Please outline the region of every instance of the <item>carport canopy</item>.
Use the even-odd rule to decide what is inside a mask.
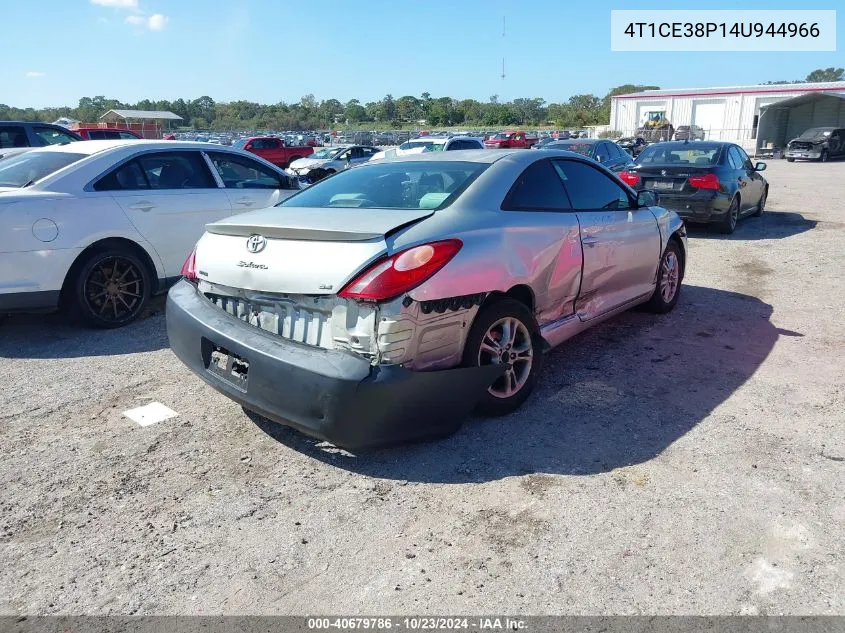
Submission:
[[[845,92],[810,92],[770,104],[761,107],[757,132],[757,153],[771,144],[776,148],[784,148],[789,141],[797,137],[807,129],[815,127],[845,127]]]

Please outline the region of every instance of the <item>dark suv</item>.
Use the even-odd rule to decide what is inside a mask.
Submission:
[[[7,149],[33,147],[40,147],[50,145],[68,143],[83,140],[79,135],[63,127],[48,123],[21,121],[0,121],[0,151]]]

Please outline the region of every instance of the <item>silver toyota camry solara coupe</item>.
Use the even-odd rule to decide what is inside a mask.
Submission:
[[[533,391],[541,371],[544,352],[606,318],[642,303],[658,314],[672,309],[678,299],[686,261],[686,231],[677,214],[660,208],[653,192],[636,193],[591,159],[564,151],[472,151],[414,155],[365,165],[336,174],[274,206],[211,223],[185,263],[182,280],[170,290],[167,305],[167,329],[173,351],[203,380],[253,412],[351,450],[452,433],[472,410],[503,416],[519,407]]]

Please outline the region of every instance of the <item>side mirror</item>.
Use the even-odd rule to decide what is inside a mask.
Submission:
[[[766,169],[767,165],[765,162],[757,162],[755,166],[755,171],[759,171],[757,172],[763,171]]]
[[[604,162],[604,156],[600,155],[596,155],[596,161],[602,163],[600,162]]]
[[[648,207],[657,206],[659,203],[659,198],[658,194],[652,191],[639,191],[637,195],[637,207]]]

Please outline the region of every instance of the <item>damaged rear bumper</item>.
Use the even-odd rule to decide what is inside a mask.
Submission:
[[[496,365],[425,372],[413,372],[396,365],[374,366],[367,360],[354,354],[306,345],[285,339],[243,322],[214,306],[189,282],[181,281],[169,291],[167,302],[167,329],[171,347],[178,358],[210,385],[248,409],[312,436],[352,450],[378,447],[405,441],[442,436],[456,431],[484,392],[503,372],[503,366]]]

